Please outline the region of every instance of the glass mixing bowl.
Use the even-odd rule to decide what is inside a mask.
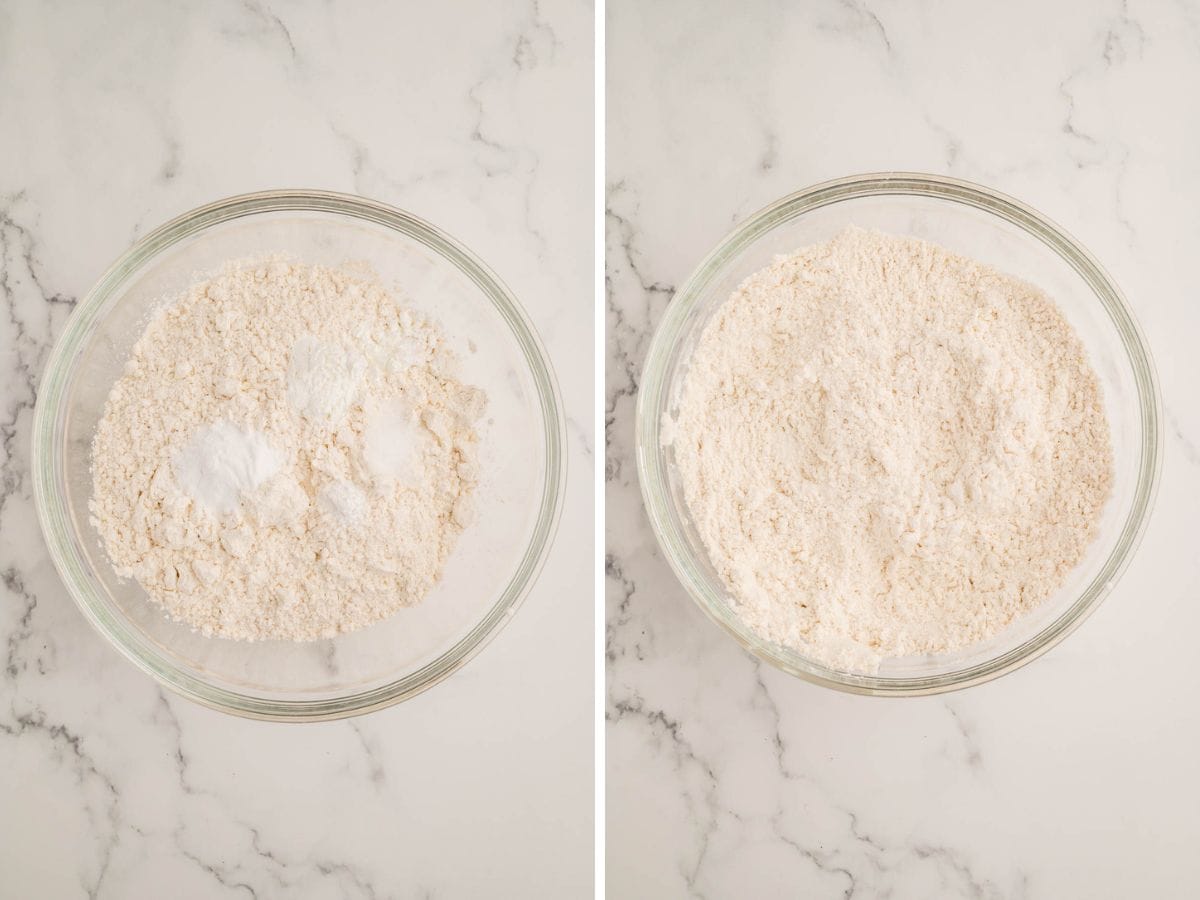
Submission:
[[[32,458],[36,506],[52,559],[76,602],[97,629],[129,659],[171,689],[216,709],[263,719],[318,720],[348,716],[388,706],[432,686],[468,661],[514,614],[545,560],[559,518],[565,477],[564,424],[556,383],[545,351],[515,297],[483,263],[451,237],[414,216],[362,198],[325,192],[282,190],[236,197],[203,206],[162,226],[134,245],[104,274],[74,312],[47,362],[35,415]],[[312,643],[246,642],[207,638],[167,618],[135,581],[115,576],[89,517],[91,439],[106,399],[152,309],[227,260],[282,253],[307,263],[368,262],[385,284],[402,290],[405,304],[420,309],[440,323],[461,360],[462,381],[484,387],[489,401],[481,435],[477,521],[461,535],[438,585],[423,602],[363,630]]]
[[[656,331],[645,364],[636,413],[636,453],[643,496],[652,526],[671,568],[698,605],[750,652],[785,671],[818,684],[858,693],[886,695],[927,695],[988,681],[1031,660],[1071,633],[1111,590],[1140,541],[1155,494],[1161,456],[1161,413],[1155,373],[1147,345],[1123,296],[1094,258],[1071,237],[1026,205],[988,189],[954,179],[910,173],[885,173],[851,177],[821,184],[782,199],[751,216],[718,244],[677,292]],[[1114,488],[1092,548],[1056,594],[993,639],[952,653],[885,660],[875,675],[833,670],[790,648],[762,640],[738,618],[735,602],[710,562],[685,504],[671,446],[661,445],[663,418],[674,416],[693,347],[710,318],[745,277],[769,264],[774,257],[830,238],[850,224],[924,238],[1038,285],[1056,301],[1083,341],[1101,383],[1112,432],[1115,471]]]

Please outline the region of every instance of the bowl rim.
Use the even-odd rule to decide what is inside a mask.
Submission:
[[[465,245],[428,221],[386,204],[352,194],[310,189],[279,189],[237,195],[207,203],[173,218],[136,241],[110,265],[74,309],[45,363],[35,408],[32,431],[31,464],[35,507],[53,564],[83,615],[120,653],[166,688],[207,707],[248,718],[293,722],[324,721],[368,713],[409,699],[437,684],[474,658],[512,617],[529,592],[546,561],[558,527],[565,497],[566,463],[566,427],[559,387],[550,358],[531,319],[506,284]],[[219,686],[177,667],[120,616],[112,615],[91,572],[69,514],[65,486],[66,389],[74,374],[80,347],[93,332],[108,300],[120,290],[128,277],[165,250],[216,225],[266,212],[324,213],[380,225],[416,241],[457,268],[475,284],[503,318],[520,347],[534,382],[543,423],[544,472],[537,516],[525,551],[496,602],[468,633],[440,656],[401,678],[368,689],[335,696],[297,700],[257,695]]]
[[[673,296],[655,330],[644,362],[635,413],[635,451],[640,486],[650,525],[672,571],[696,604],[751,654],[781,670],[815,684],[852,693],[881,696],[921,696],[957,690],[989,681],[1023,666],[1056,645],[1082,623],[1108,595],[1131,560],[1145,532],[1157,492],[1163,451],[1161,398],[1158,379],[1147,341],[1122,292],[1096,259],[1064,229],[1028,205],[1008,195],[965,180],[917,172],[890,171],[853,175],[819,183],[782,197],[742,220],[714,246]],[[988,660],[955,671],[931,676],[885,677],[842,672],[812,661],[792,649],[762,640],[742,622],[696,566],[682,530],[680,514],[667,487],[666,459],[660,443],[661,416],[670,386],[668,376],[685,319],[724,264],[772,228],[807,213],[847,200],[883,196],[912,196],[956,203],[991,214],[1015,226],[1053,251],[1082,278],[1107,313],[1120,336],[1135,376],[1142,438],[1138,450],[1138,477],[1131,507],[1113,549],[1095,577],[1064,612],[1033,637]]]

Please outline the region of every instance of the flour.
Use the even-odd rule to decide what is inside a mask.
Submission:
[[[1052,302],[1035,287],[928,243],[851,228],[830,241],[781,258],[745,280],[702,331],[685,378],[677,420],[669,425],[685,499],[712,562],[732,593],[740,617],[758,634],[838,669],[873,672],[884,657],[951,652],[992,636],[1048,598],[1085,554],[1112,486],[1112,450],[1098,382],[1078,338]]]
[[[239,639],[312,640],[359,628],[421,600],[436,583],[456,538],[471,518],[470,498],[478,481],[476,423],[486,406],[483,392],[455,380],[455,360],[437,326],[399,304],[376,282],[348,271],[271,260],[260,264],[234,266],[190,288],[153,317],[109,397],[93,441],[91,514],[117,575],[135,578],[171,616],[206,634]],[[388,444],[397,437],[401,410],[404,444]]]

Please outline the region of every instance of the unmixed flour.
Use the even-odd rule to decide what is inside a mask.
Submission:
[[[134,577],[170,615],[206,634],[238,639],[310,640],[360,628],[421,600],[435,584],[459,533],[472,518],[471,495],[478,481],[476,423],[485,408],[484,393],[455,379],[455,360],[436,324],[403,307],[368,274],[273,259],[257,264],[231,265],[218,275],[197,284],[155,313],[109,397],[93,441],[91,515],[118,575]]]
[[[951,651],[990,637],[1045,600],[1084,556],[1110,491],[1113,455],[1100,390],[1079,338],[1052,302],[1032,285],[926,242],[851,228],[831,240],[782,257],[745,280],[705,327],[690,360],[672,433],[685,499],[710,558],[729,588],[741,617],[758,634],[841,670],[874,671],[882,658]]]

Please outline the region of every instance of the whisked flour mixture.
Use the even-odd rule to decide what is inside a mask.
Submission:
[[[929,243],[851,228],[832,240],[783,257],[746,279],[705,328],[691,359],[672,435],[685,498],[712,561],[731,591],[742,619],[757,633],[840,669],[871,672],[884,657],[951,651],[987,638],[1048,598],[1085,554],[1112,487],[1112,450],[1100,390],[1079,338],[1051,301],[1034,286]]]
[[[455,380],[455,360],[436,325],[402,306],[371,277],[345,270],[270,260],[260,264],[231,266],[164,307],[152,318],[107,401],[93,441],[91,514],[118,575],[134,577],[171,616],[206,634],[238,639],[312,640],[365,626],[423,598],[436,583],[456,538],[472,517],[471,496],[478,480],[476,423],[486,406],[484,392]]]

